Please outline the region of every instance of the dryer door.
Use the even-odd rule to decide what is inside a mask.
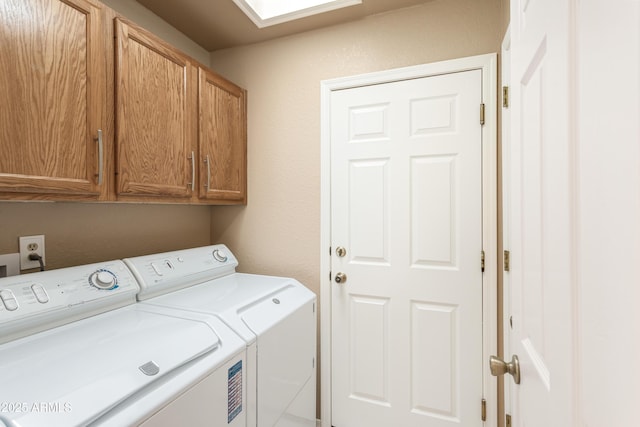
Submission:
[[[300,285],[300,287],[289,287],[253,305],[242,314],[242,320],[257,334],[257,427],[286,425],[305,426],[315,426],[315,386],[316,328],[315,294]],[[310,393],[307,386],[310,382],[313,389]]]

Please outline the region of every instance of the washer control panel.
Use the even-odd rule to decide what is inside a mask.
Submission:
[[[126,259],[124,261],[134,274],[140,285],[141,289],[137,299],[143,300],[179,289],[197,284],[233,273],[238,264],[236,259],[226,246],[222,245],[209,246]]]
[[[64,323],[66,319],[75,320],[135,302],[135,296],[139,289],[136,280],[123,262],[118,260],[108,262],[14,276],[0,279],[0,332],[0,342],[7,342],[8,331],[17,334],[35,329],[42,330]]]

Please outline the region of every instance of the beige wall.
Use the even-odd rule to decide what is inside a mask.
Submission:
[[[210,207],[204,206],[115,204],[46,202],[0,202],[0,254],[18,252],[18,237],[39,234],[45,234],[47,268],[51,269],[132,256],[210,244]]]
[[[58,268],[97,261],[210,244],[210,208],[205,206],[68,203],[17,202],[0,202],[0,254],[14,253],[18,251],[18,236],[45,234],[47,268]],[[106,4],[125,16],[143,26],[202,62],[207,63],[209,59],[208,53],[203,49],[133,0],[104,0]]]
[[[501,6],[501,17],[500,15],[501,23],[501,32],[499,33],[503,34],[506,30],[509,25],[510,19],[510,1],[508,0],[500,0]]]
[[[499,51],[505,25],[505,0],[435,0],[419,6],[375,16],[355,22],[263,43],[215,52],[211,56],[211,67],[248,90],[248,127],[249,199],[247,207],[212,207],[212,242],[225,242],[239,258],[241,271],[293,276],[320,295],[320,81],[327,79]]]
[[[162,19],[134,0],[100,0],[100,1],[134,22],[152,32],[156,35],[204,64],[209,63],[209,53],[178,30],[168,24]]]
[[[238,256],[243,271],[293,275],[319,294],[320,158],[320,84],[321,80],[387,69],[498,51],[502,37],[501,0],[448,0],[428,2],[419,6],[379,15],[351,23],[258,44],[215,52],[211,56],[211,67],[248,90],[248,123],[249,201],[247,207],[212,207],[212,241],[227,243]]]

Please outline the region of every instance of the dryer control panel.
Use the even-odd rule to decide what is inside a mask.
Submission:
[[[136,280],[123,262],[119,260],[8,277],[0,279],[0,343],[5,342],[66,323],[93,315],[135,302],[135,296],[139,289]]]
[[[236,259],[226,246],[221,245],[215,245],[125,259],[124,261],[134,274],[140,285],[141,289],[137,300],[143,300],[180,289],[198,284],[234,273],[238,263]]]

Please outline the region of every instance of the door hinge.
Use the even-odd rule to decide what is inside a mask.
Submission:
[[[485,104],[483,103],[481,104],[480,105],[480,124],[483,125],[485,124]]]
[[[509,87],[507,86],[503,86],[502,90],[503,100],[503,108],[509,108]]]
[[[481,419],[482,421],[486,421],[486,400],[483,398],[481,402]]]
[[[481,271],[484,272],[485,270],[485,252],[483,249],[481,252]]]
[[[510,414],[506,414],[505,417],[505,427],[512,427],[511,416]]]
[[[508,250],[504,250],[503,255],[503,259],[504,271],[509,272],[510,270],[510,253]]]

